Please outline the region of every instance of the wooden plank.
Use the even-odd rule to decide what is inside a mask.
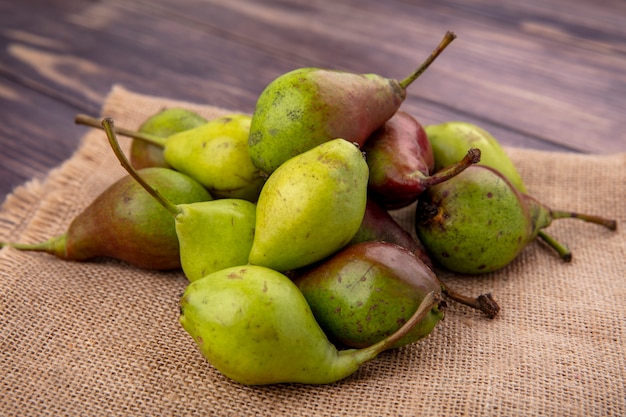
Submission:
[[[245,41],[266,49],[280,47],[282,52],[307,59],[311,65],[329,66],[360,72],[376,72],[401,78],[436,43],[444,30],[451,27],[461,36],[412,89],[418,101],[410,103],[410,108],[416,108],[421,98],[430,104],[440,105],[453,113],[495,124],[504,125],[534,138],[589,152],[612,152],[625,149],[623,113],[626,108],[626,59],[592,43],[580,46],[580,37],[550,37],[544,32],[529,32],[527,27],[509,27],[506,20],[479,18],[463,9],[456,9],[434,2],[411,4],[369,1],[358,2],[358,7],[330,1],[296,2],[288,9],[279,1],[254,2],[250,0],[232,2],[183,0],[180,8],[185,18],[237,38],[250,34]],[[161,1],[162,13],[176,13],[173,7]],[[244,33],[239,30],[244,24],[251,29]],[[554,23],[558,24],[558,15],[554,13]]]
[[[0,134],[2,149],[0,156],[0,204],[4,199],[7,193],[15,187],[34,178],[42,180],[48,171],[71,156],[87,128],[75,125],[71,122],[77,109],[14,83],[2,82],[0,86],[0,109],[2,109],[2,123],[0,123]]]

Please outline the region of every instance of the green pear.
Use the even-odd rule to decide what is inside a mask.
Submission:
[[[261,385],[285,383],[327,384],[341,380],[356,372],[362,364],[372,359],[404,336],[425,317],[440,300],[438,293],[433,292],[426,296],[413,316],[397,332],[375,344],[361,349],[338,350],[328,339],[317,323],[304,297],[297,287],[286,275],[265,267],[246,265],[217,271],[189,284],[180,299],[180,324],[193,339],[202,354],[212,366],[228,378],[245,385]]]
[[[516,189],[505,176],[495,169],[482,165],[472,165],[460,174],[443,183],[430,188],[420,196],[416,209],[416,218],[415,227],[417,235],[433,260],[449,270],[459,273],[472,274],[486,273],[498,270],[510,264],[532,240],[536,238],[540,230],[549,226],[555,219],[574,218],[601,225],[610,230],[616,230],[617,224],[615,220],[587,214],[551,209],[531,196]]]
[[[266,266],[281,271],[299,268],[322,259],[346,245],[354,237],[360,226],[365,212],[367,197],[368,168],[363,155],[356,145],[343,139],[336,139],[317,146],[292,158],[279,167],[268,179],[260,194],[257,204],[256,229],[249,260],[250,264]]]
[[[496,169],[506,177],[516,189],[523,193],[527,193],[526,187],[517,169],[496,138],[484,129],[472,123],[461,121],[450,121],[444,123],[426,126],[425,130],[432,149],[435,161],[435,170],[438,171],[454,164],[463,157],[469,148],[478,148],[481,152],[481,159],[479,164]],[[537,235],[554,249],[564,261],[570,261],[572,257],[571,250],[541,229]]]
[[[256,202],[266,177],[252,162],[248,149],[248,139],[251,116],[244,114],[230,114],[211,120],[196,128],[185,130],[164,138],[116,127],[116,133],[152,143],[163,148],[164,159],[174,169],[190,176],[206,187],[214,198],[236,198]],[[99,119],[80,114],[75,117],[76,123],[102,128]]]
[[[338,138],[343,138],[362,146],[369,136],[396,112],[405,99],[407,87],[416,80],[455,37],[454,33],[448,32],[436,49],[410,76],[400,81],[375,74],[358,74],[342,71],[317,68],[299,68],[284,74],[269,83],[259,97],[252,118],[249,139],[250,155],[255,166],[269,175],[285,161],[324,142]]]
[[[154,135],[165,138],[176,133],[199,126],[207,122],[205,118],[190,110],[182,108],[167,108],[159,111],[148,118],[141,124],[138,130],[139,132]],[[143,140],[136,139],[132,141],[130,152],[130,160],[132,165],[137,169],[152,167],[171,167],[166,161],[163,154],[163,148]]]
[[[173,216],[175,223],[175,229],[180,248],[180,259],[183,272],[190,281],[194,281],[209,273],[228,267],[247,263],[255,228],[256,207],[254,203],[241,199],[222,199],[189,204],[174,204],[157,189],[149,184],[130,164],[120,147],[115,134],[112,119],[105,119],[103,125],[112,148],[122,165],[137,182]]]

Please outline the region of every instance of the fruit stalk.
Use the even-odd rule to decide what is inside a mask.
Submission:
[[[575,212],[558,210],[550,210],[550,215],[552,219],[573,218],[600,225],[605,227],[610,230],[614,231],[617,230],[617,224],[616,220],[603,218],[603,217],[592,215],[579,213]]]
[[[158,136],[131,130],[121,127],[115,127],[111,125],[115,133],[117,134],[146,142],[162,148],[165,147],[166,138],[160,137]],[[101,129],[103,128],[103,124],[100,120],[93,117],[82,114],[77,114],[75,117],[75,123],[78,124]],[[113,119],[107,118],[111,121]]]
[[[572,261],[572,254],[570,250],[566,245],[562,244],[555,239],[551,236],[543,231],[540,230],[537,236],[540,238],[556,251],[563,261],[568,262]]]
[[[132,166],[120,146],[116,136],[116,129],[112,118],[105,118],[101,124],[105,131],[109,142],[112,149],[120,163],[129,174],[151,195],[166,209],[175,216],[181,212],[181,209],[175,204],[170,201],[158,191],[158,189],[147,183]]]
[[[449,31],[447,31],[444,37],[441,41],[439,45],[434,49],[426,60],[410,75],[401,81],[399,83],[402,88],[405,89],[426,70],[451,42],[456,38],[456,33]]]
[[[435,185],[443,182],[457,175],[468,167],[479,162],[480,161],[481,153],[480,149],[476,148],[470,148],[464,158],[454,164],[442,169],[430,176],[424,178],[423,181],[424,188],[429,188]]]
[[[482,311],[488,318],[493,319],[498,315],[500,308],[497,302],[495,301],[490,293],[480,295],[475,298],[469,297],[457,292],[439,280],[441,285],[442,291],[446,296],[455,301],[475,309]]]

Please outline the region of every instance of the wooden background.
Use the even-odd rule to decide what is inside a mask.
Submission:
[[[0,0],[0,203],[14,187],[34,177],[43,179],[49,170],[72,155],[87,128],[73,124],[74,115],[79,112],[97,115],[112,84],[120,84],[133,91],[252,112],[259,92],[275,77],[296,67],[315,66],[379,74],[392,78],[403,78],[426,57],[448,29],[459,36],[426,73],[409,88],[409,96],[403,107],[426,125],[459,118],[484,126],[506,145],[539,149],[594,153],[626,152],[626,2],[622,0],[291,0],[55,0]]]

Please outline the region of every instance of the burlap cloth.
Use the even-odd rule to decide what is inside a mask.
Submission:
[[[512,265],[501,271],[477,278],[444,276],[457,290],[473,295],[491,291],[503,309],[493,321],[466,307],[450,302],[446,318],[426,340],[412,346],[386,352],[343,381],[323,387],[290,384],[249,388],[226,379],[207,363],[178,322],[178,299],[187,282],[181,273],[146,272],[115,261],[65,262],[45,254],[23,253],[7,247],[0,252],[0,415],[99,416],[107,415],[256,416],[518,416],[626,416],[625,366],[626,240],[623,231],[611,232],[597,226],[574,220],[558,220],[548,230],[572,249],[575,259],[566,265],[540,242],[532,243]],[[74,156],[49,174],[45,181],[32,181],[16,189],[5,202],[0,213],[0,240],[35,242],[62,233],[75,215],[123,172],[109,148],[102,132],[90,129]],[[626,154],[595,156],[508,148],[532,194],[553,207],[605,215],[626,223]],[[136,94],[115,85],[104,104],[102,115],[114,117],[118,126],[136,128],[145,118],[166,106],[184,106],[212,118],[228,110]],[[411,230],[411,216],[407,211],[394,214]]]

